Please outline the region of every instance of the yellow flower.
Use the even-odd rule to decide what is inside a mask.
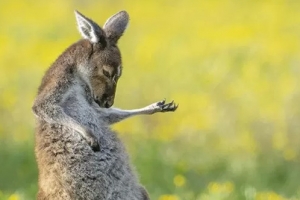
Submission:
[[[258,193],[255,199],[256,200],[285,200],[285,198],[281,196],[274,192],[262,192]]]
[[[19,195],[15,194],[11,194],[13,195],[9,195],[11,196],[7,199],[10,200],[19,200],[20,199]]]
[[[233,183],[228,181],[229,182],[221,183],[213,182],[209,183],[208,188],[209,193],[213,194],[216,193],[227,193],[227,194],[231,193],[234,189],[234,187],[235,187]]]
[[[180,175],[176,175],[173,180],[174,184],[176,187],[180,187],[184,185],[185,185],[186,181],[185,177],[184,176],[179,174]]]
[[[216,182],[211,182],[210,184],[209,182],[208,189],[209,193],[216,193],[220,192],[220,184]]]
[[[159,200],[180,200],[180,198],[178,196],[174,195],[163,195],[159,197]]]
[[[295,160],[297,156],[296,151],[291,148],[286,148],[283,153],[285,159],[289,161],[294,160]]]

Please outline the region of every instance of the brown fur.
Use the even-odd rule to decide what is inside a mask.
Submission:
[[[114,100],[117,82],[121,74],[121,55],[116,43],[124,31],[128,22],[128,14],[123,11],[111,17],[104,26],[103,30],[94,22],[77,12],[76,16],[81,34],[86,38],[70,46],[53,64],[46,73],[39,88],[37,97],[32,108],[37,120],[35,153],[39,171],[39,190],[37,196],[37,200],[148,200],[149,196],[146,191],[140,184],[134,170],[131,166],[126,150],[115,132],[110,129],[110,125],[135,115],[144,114],[152,114],[158,112],[164,112],[175,111],[177,107],[173,102],[166,104],[164,100],[142,108],[131,110],[123,110],[112,107]]]

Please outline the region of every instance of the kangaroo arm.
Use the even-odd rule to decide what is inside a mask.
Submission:
[[[51,124],[56,123],[65,126],[74,130],[75,130],[80,133],[82,137],[86,140],[93,150],[97,150],[99,149],[99,145],[96,138],[90,129],[82,125],[73,118],[64,112],[64,108],[54,101],[55,97],[53,95],[49,95],[47,98],[39,97],[38,97],[33,106],[32,109],[37,118],[41,119]]]
[[[149,105],[142,108],[129,110],[125,110],[117,108],[110,108],[106,109],[104,108],[100,108],[96,109],[101,113],[99,113],[102,120],[109,124],[113,124],[121,121],[130,117],[138,115],[150,115],[159,112],[171,112],[176,110],[178,106],[173,101],[170,103],[165,103],[165,100],[158,102]]]

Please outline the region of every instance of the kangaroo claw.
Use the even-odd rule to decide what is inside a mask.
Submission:
[[[166,112],[175,111],[178,107],[178,103],[177,105],[173,102],[175,101],[173,101],[169,103],[165,103],[165,100],[159,102],[158,101],[157,106],[159,106],[160,110],[160,112]]]

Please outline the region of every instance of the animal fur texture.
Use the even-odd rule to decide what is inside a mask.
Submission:
[[[32,109],[36,117],[37,124],[35,153],[39,172],[39,179],[37,199],[42,200],[145,200],[149,199],[147,192],[140,183],[131,165],[125,149],[117,134],[110,129],[110,125],[132,116],[142,114],[150,114],[161,112],[175,111],[177,107],[173,102],[169,103],[161,101],[139,109],[129,110],[124,110],[111,107],[114,101],[117,82],[121,75],[122,70],[121,55],[116,43],[125,30],[129,20],[129,16],[126,11],[122,11],[110,17],[102,28],[90,19],[75,11],[79,31],[83,39],[72,45],[63,53],[59,57],[45,73]]]

